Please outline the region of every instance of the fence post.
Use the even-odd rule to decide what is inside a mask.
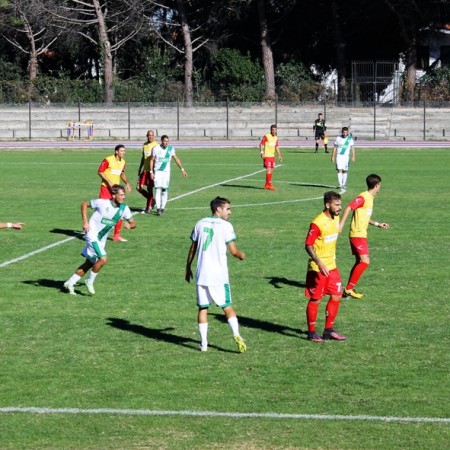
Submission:
[[[131,116],[130,103],[130,99],[128,99],[128,105],[127,103],[128,109],[128,140],[131,140]]]
[[[32,138],[32,133],[31,116],[31,99],[29,99],[29,138],[30,142]]]
[[[375,142],[376,139],[376,101],[374,101],[374,121],[373,138]]]
[[[228,141],[229,137],[229,100],[227,96],[226,101],[226,138]]]
[[[177,140],[181,139],[180,138],[180,107],[179,100],[177,97]]]
[[[274,122],[277,126],[278,122],[278,99],[276,95],[275,96],[275,120]]]
[[[81,127],[79,125],[81,122],[81,103],[79,99],[78,104],[78,135],[79,133],[78,139],[81,140]]]
[[[424,99],[423,106],[423,139],[425,142],[426,138],[426,102]]]

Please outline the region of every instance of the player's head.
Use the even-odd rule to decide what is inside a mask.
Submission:
[[[324,195],[324,203],[325,211],[328,211],[332,218],[335,216],[338,216],[340,212],[342,207],[342,203],[341,196],[340,194],[334,191],[327,191]]]
[[[118,144],[115,148],[114,152],[115,156],[120,158],[120,159],[124,157],[125,156],[125,152],[126,150],[124,145],[122,144]]]
[[[272,124],[270,128],[270,133],[274,135],[277,133],[277,126],[276,124]]]
[[[154,131],[152,130],[148,130],[146,135],[149,142],[153,140],[154,138]]]
[[[323,116],[322,113],[319,113],[318,116],[319,119],[322,119]]]
[[[342,133],[342,135],[348,135],[349,130],[348,127],[343,127],[341,131]]]
[[[163,147],[167,147],[167,146],[169,142],[169,137],[166,135],[162,135],[161,138],[161,144]]]
[[[210,205],[211,211],[213,215],[221,215],[219,216],[226,220],[231,212],[230,206],[230,202],[228,199],[221,197],[217,196],[217,197],[213,199],[210,203]]]
[[[124,202],[125,198],[125,188],[118,184],[116,184],[112,186],[110,191],[114,201],[118,204],[120,204]]]
[[[380,184],[382,180],[381,181],[381,177],[375,174],[370,174],[370,175],[366,177],[366,181],[367,187],[369,190],[375,188],[377,184]]]

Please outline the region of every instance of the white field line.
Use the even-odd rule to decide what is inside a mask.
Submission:
[[[75,239],[76,238],[72,236],[41,248],[34,251],[8,261],[6,261],[0,264],[0,268],[1,268],[28,258],[32,256],[40,253]],[[242,176],[220,182],[191,191],[168,200],[168,202],[174,201],[187,196],[192,195],[199,192],[222,184],[246,178],[265,171],[265,168],[247,175]]]
[[[4,267],[16,262],[26,259],[34,255],[38,254],[47,250],[75,239],[76,238],[72,236],[61,241],[59,241],[41,248],[29,253],[14,259],[4,262],[0,264],[0,267]]]
[[[358,415],[305,414],[273,413],[250,413],[228,412],[202,411],[192,411],[184,410],[178,411],[119,409],[109,409],[105,408],[97,409],[65,408],[13,407],[0,407],[0,413],[20,413],[43,414],[73,414],[77,415],[84,414],[92,415],[97,414],[132,416],[130,415],[151,416],[182,416],[205,417],[253,418],[268,419],[281,419],[320,420],[335,421],[339,420],[354,421],[398,422],[423,423],[450,423],[450,418],[428,417],[406,417],[384,416]]]

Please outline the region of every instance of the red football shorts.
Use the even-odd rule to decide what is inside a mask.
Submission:
[[[328,277],[319,272],[313,271],[308,271],[306,278],[305,297],[315,300],[320,300],[323,296],[328,295],[340,297],[342,296],[342,287],[340,274],[338,269],[336,268],[331,270]]]
[[[350,244],[353,256],[354,255],[369,255],[369,251],[368,242],[367,238],[357,237],[352,237],[354,238],[350,238]]]
[[[267,168],[266,169],[270,168],[271,169],[275,168],[275,157],[265,157],[263,160],[263,167]]]
[[[139,183],[141,186],[145,186],[148,188],[153,188],[154,186],[154,182],[151,178],[150,176],[150,172],[146,171],[143,171],[140,176]]]
[[[99,196],[100,199],[111,199],[113,198],[111,193],[108,187],[103,185],[101,185]]]

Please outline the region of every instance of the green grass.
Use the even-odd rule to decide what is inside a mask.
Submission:
[[[305,340],[305,301],[303,289],[307,259],[303,244],[310,220],[321,211],[323,192],[338,181],[328,156],[301,149],[284,149],[284,162],[274,175],[275,192],[263,191],[264,177],[261,164],[257,149],[189,149],[177,151],[190,177],[185,181],[174,165],[167,215],[162,217],[137,215],[137,230],[125,230],[126,244],[107,243],[109,261],[97,279],[95,298],[80,284],[76,298],[61,291],[62,284],[82,261],[79,253],[84,243],[74,232],[81,230],[80,202],[97,196],[99,187],[98,165],[109,150],[1,151],[0,156],[3,177],[0,221],[26,221],[24,231],[0,230],[0,264],[73,236],[69,241],[1,268],[0,407],[18,407],[297,414],[418,418],[450,418],[448,255],[449,251],[448,172],[450,157],[449,149],[360,149],[350,172],[344,204],[364,189],[364,177],[373,172],[383,176],[382,190],[375,200],[374,219],[391,223],[390,230],[369,229],[372,264],[358,286],[365,300],[343,300],[336,327],[348,340],[317,345]],[[450,438],[449,423],[287,418],[97,414],[39,414],[23,412],[0,413],[0,449],[117,449],[130,448],[187,449],[194,448],[257,449],[283,448],[326,449],[447,448]],[[238,247],[248,255],[246,261],[229,260],[233,298],[249,351],[239,355],[220,309],[210,310],[210,352],[195,351],[198,340],[194,286],[184,282],[184,267],[193,223],[209,213],[209,201],[217,194],[232,199],[232,222],[238,236]],[[338,265],[345,282],[353,261],[345,234],[338,242]],[[127,174],[134,185],[140,150],[127,151]],[[144,200],[135,190],[126,201],[133,208],[144,208]],[[319,330],[324,324],[324,303],[319,312]]]

